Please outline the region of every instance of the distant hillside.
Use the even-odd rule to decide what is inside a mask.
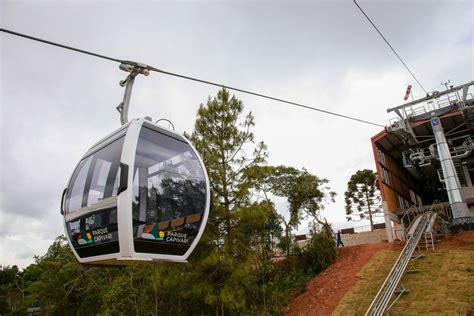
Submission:
[[[405,274],[401,281],[404,286],[410,289],[410,293],[403,295],[390,310],[390,315],[405,315],[409,314],[418,315],[466,315],[474,311],[474,232],[465,232],[436,245],[436,252],[424,251],[425,257],[412,262],[420,273]],[[399,253],[398,251],[384,250],[374,255],[370,261],[357,273],[358,282],[339,302],[332,315],[363,315],[383,282]]]
[[[372,300],[391,269],[403,246],[399,244],[380,243],[354,246],[338,249],[338,256],[335,263],[330,266],[324,271],[308,282],[304,293],[293,299],[286,312],[285,316],[322,315],[364,315]],[[390,315],[465,315],[474,311],[474,232],[465,232],[454,237],[448,237],[442,242],[435,245],[436,252],[423,252],[426,256],[414,262],[415,267],[421,272],[413,274],[406,274],[402,279],[402,283],[412,291],[401,298],[390,311]]]
[[[314,278],[307,284],[305,292],[294,299],[285,314],[286,316],[319,315],[329,315],[336,307],[339,301],[358,281],[357,274],[361,269],[372,257],[376,253],[383,250],[400,250],[401,246],[387,243],[380,243],[378,244],[367,244],[348,247],[338,249],[338,256],[335,263],[330,266],[320,274]]]

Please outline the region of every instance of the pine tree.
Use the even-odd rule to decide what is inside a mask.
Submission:
[[[201,154],[209,176],[214,198],[213,210],[218,224],[219,233],[223,233],[228,239],[232,234],[235,224],[235,211],[249,204],[249,191],[250,185],[245,178],[246,170],[254,166],[264,163],[267,156],[266,147],[263,142],[254,145],[254,135],[250,130],[254,125],[254,118],[250,111],[243,120],[239,119],[243,111],[243,105],[241,101],[230,95],[229,91],[223,88],[218,93],[216,97],[208,99],[207,105],[200,104],[194,131],[190,137],[197,150]],[[253,153],[248,155],[245,151]]]
[[[254,118],[250,112],[244,116],[242,102],[222,88],[215,97],[209,98],[206,105],[200,104],[193,133],[188,136],[201,156],[209,176],[213,198],[207,226],[198,248],[193,255],[194,271],[199,277],[193,281],[193,291],[199,292],[202,299],[209,307],[213,306],[218,314],[228,311],[239,311],[245,313],[254,299],[249,293],[256,291],[257,286],[255,274],[255,250],[260,239],[258,234],[269,220],[266,212],[268,208],[251,200],[251,182],[246,176],[248,169],[263,164],[267,156],[266,147],[263,142],[256,143],[251,129],[254,125]]]
[[[373,217],[377,214],[382,213],[380,206],[380,193],[377,187],[377,175],[371,170],[365,169],[358,171],[352,175],[347,185],[347,191],[345,192],[346,214],[346,219],[349,221],[369,219],[372,232],[374,230],[373,221]],[[358,216],[358,219],[353,218]]]

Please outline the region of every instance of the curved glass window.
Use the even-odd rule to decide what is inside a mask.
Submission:
[[[66,212],[79,209],[82,207],[82,199],[84,191],[84,188],[87,176],[91,161],[90,156],[80,162],[73,176],[73,181],[71,181],[72,186],[71,186],[66,198],[65,208]]]
[[[134,199],[132,207],[133,215],[134,246],[136,252],[181,255],[185,253],[198,233],[205,209],[206,201],[206,183],[203,168],[192,148],[188,143],[148,128],[142,127],[137,145],[135,161],[133,187]]]
[[[121,137],[82,160],[79,164],[74,172],[69,185],[65,203],[65,210],[66,214],[71,212],[94,204],[102,200],[112,196],[116,196],[119,182],[119,167],[124,138]]]

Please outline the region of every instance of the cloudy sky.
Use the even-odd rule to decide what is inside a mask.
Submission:
[[[2,0],[0,4],[0,27],[116,57],[142,62],[164,69],[263,93],[386,125],[390,117],[385,109],[401,104],[407,84],[412,84],[415,97],[425,96],[423,92],[350,0],[301,2],[247,1],[166,2],[152,1],[14,1]],[[42,255],[55,237],[63,233],[62,219],[59,213],[60,196],[78,160],[95,141],[121,125],[115,108],[121,101],[123,90],[117,83],[126,76],[117,64],[0,33],[0,265],[16,264],[23,267],[31,263],[34,255]],[[357,225],[361,223],[345,223],[343,196],[348,178],[358,169],[375,168],[370,141],[379,128],[242,94],[235,94],[256,117],[255,136],[269,145],[270,163],[304,167],[318,176],[328,178],[331,186],[339,195],[336,203],[328,206],[323,215],[338,227]],[[441,81],[451,80],[454,85],[473,80],[473,1],[361,1],[360,4],[406,61],[428,91],[442,90]],[[198,105],[217,92],[217,88],[154,73],[136,80],[129,117],[171,118],[178,132],[191,131]]]

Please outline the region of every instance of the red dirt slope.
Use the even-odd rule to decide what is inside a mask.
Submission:
[[[376,252],[386,249],[401,249],[403,246],[384,243],[378,244],[368,244],[349,247],[339,249],[339,253],[335,263],[310,281],[307,286],[306,292],[302,294],[294,299],[285,315],[290,316],[315,315],[330,315],[343,295],[354,286],[357,280],[356,274],[370,259]]]
[[[462,249],[469,250],[474,250],[474,231],[466,231],[454,236],[449,236],[443,239],[442,243],[435,245],[435,249],[438,250]]]

